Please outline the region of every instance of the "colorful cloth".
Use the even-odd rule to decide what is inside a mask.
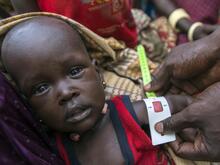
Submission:
[[[31,112],[29,107],[23,103],[20,97],[13,88],[4,77],[0,72],[0,147],[0,165],[13,165],[18,164],[31,165],[61,165],[64,163],[59,156],[58,157],[52,149],[56,147],[52,144],[51,144],[44,131],[41,127],[39,123],[34,118]]]
[[[110,118],[116,133],[120,148],[125,161],[125,164],[130,165],[160,165],[167,165],[168,161],[167,157],[163,151],[158,147],[152,146],[151,141],[149,138],[140,126],[139,122],[128,96],[117,96],[107,102],[109,106],[110,114]],[[64,136],[57,135],[57,143],[59,150],[60,154],[66,162],[66,165],[75,164],[80,164],[75,155],[73,155],[74,151],[73,146],[71,140],[69,140]]]
[[[71,18],[87,27],[94,32],[104,37],[113,37],[117,39],[125,42],[127,46],[131,47],[135,47],[137,44],[137,35],[135,23],[131,12],[132,4],[131,0],[112,0],[114,1],[108,0],[37,0],[41,11],[50,12],[60,14],[65,16]]]

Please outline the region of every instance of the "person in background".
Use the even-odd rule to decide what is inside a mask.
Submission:
[[[160,14],[164,15],[168,18],[171,25],[174,29],[179,32],[179,39],[178,43],[184,43],[188,41],[192,41],[206,36],[213,32],[216,28],[218,23],[219,12],[220,6],[220,1],[218,0],[211,0],[213,1],[205,0],[190,0],[186,1],[180,0],[152,0]]]
[[[114,37],[114,38],[125,42],[128,47],[136,47],[138,39],[137,35],[137,31],[134,19],[131,12],[132,4],[131,0],[116,0],[112,1],[108,0],[88,0],[84,1],[76,0],[22,0],[16,1],[18,0],[11,0],[12,3],[15,9],[18,13],[21,13],[33,11],[41,11],[50,12],[66,16],[82,24],[87,27],[94,32],[104,37]]]

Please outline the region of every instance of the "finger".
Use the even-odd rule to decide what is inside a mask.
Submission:
[[[207,151],[202,139],[202,136],[198,135],[195,139],[194,142],[185,142],[181,139],[177,137],[177,140],[169,144],[173,150],[175,154],[183,158],[189,159],[192,160],[205,160],[207,153]]]
[[[167,95],[167,93],[171,87],[171,84],[168,82],[166,82],[162,88],[162,89],[155,92],[156,94],[156,96],[164,96],[166,93]]]
[[[181,138],[183,141],[192,142],[194,142],[195,139],[198,134],[199,130],[194,128],[187,128],[185,129],[178,133],[178,134]]]
[[[175,86],[171,84],[171,87],[169,89],[166,94],[173,95],[180,95],[181,94],[181,90]]]
[[[190,95],[192,95],[198,93],[200,90],[196,87],[198,86],[196,86],[189,81],[183,80],[176,80],[172,79],[171,81],[174,86],[180,89],[186,93]]]
[[[184,95],[166,95],[165,97],[169,105],[169,107],[172,115],[173,114],[174,114],[181,111],[191,104],[193,100],[194,99],[190,96]]]
[[[191,81],[174,80],[172,79],[171,81],[173,85],[179,88],[188,94],[191,95],[201,92],[203,90],[214,83],[220,81],[220,77],[218,76],[220,73],[220,62],[217,62],[212,68],[200,75],[191,79],[189,80]]]
[[[170,76],[171,75],[169,75],[167,70],[164,64],[162,64],[162,66],[161,64],[157,70],[153,73],[153,77],[154,77],[150,84],[149,84],[145,86],[144,85],[144,90],[147,92],[153,91],[156,92],[163,91],[163,90],[167,85],[168,87],[169,81],[168,81]]]
[[[180,132],[182,129],[187,128],[193,128],[197,126],[197,124],[195,118],[191,112],[191,108],[197,108],[190,105],[188,107],[184,109],[180,112],[179,112],[164,120],[159,122],[155,125],[155,129],[158,133],[163,134],[169,133],[172,132]]]
[[[220,62],[219,62],[215,64],[216,65],[211,68],[211,69],[197,77],[192,79],[191,82],[196,85],[196,86],[200,91],[203,90],[214,83],[220,81],[220,77],[218,76],[220,73]]]

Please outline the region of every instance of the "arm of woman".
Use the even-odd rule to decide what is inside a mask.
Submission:
[[[178,7],[174,1],[170,0],[152,0],[160,14],[161,14],[167,17],[168,18],[171,13],[178,8]],[[180,19],[177,23],[176,27],[182,32],[187,33],[189,29],[192,24],[192,23],[189,19],[185,18],[181,19]]]

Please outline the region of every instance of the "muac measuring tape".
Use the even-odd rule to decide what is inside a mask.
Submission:
[[[168,103],[164,97],[156,97],[156,94],[153,92],[146,92],[145,94],[147,97],[147,99],[144,99],[148,114],[148,117],[151,135],[152,143],[153,145],[157,145],[167,143],[176,140],[176,137],[174,132],[164,135],[159,134],[154,128],[156,123],[165,119],[171,116],[170,108],[169,107]],[[151,80],[151,76],[149,68],[147,55],[146,55],[144,47],[141,45],[140,44],[137,48],[142,76],[143,80],[143,84],[146,85],[150,83],[152,79]]]
[[[151,80],[151,76],[149,68],[147,54],[146,55],[145,50],[143,46],[142,45],[138,45],[137,49],[140,65],[143,81],[143,85],[146,85],[150,83],[152,79]],[[156,94],[153,92],[146,92],[145,94],[147,97],[148,98],[156,97]]]

